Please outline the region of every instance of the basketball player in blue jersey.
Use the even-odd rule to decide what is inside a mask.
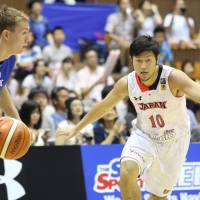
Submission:
[[[15,59],[16,61],[15,55],[21,53],[27,45],[28,36],[29,30],[29,19],[27,15],[26,15],[22,12],[16,9],[9,7],[3,4],[0,8],[0,108],[9,116],[18,119],[20,119],[18,112],[15,106],[14,105],[10,95],[7,88],[6,84],[8,81],[15,65]]]
[[[140,190],[137,184],[137,177],[140,175],[145,182],[146,188],[151,194],[149,200],[166,200],[168,195],[170,194],[179,176],[188,150],[190,138],[190,129],[189,120],[187,114],[185,94],[195,101],[200,103],[200,85],[193,81],[185,74],[181,71],[164,65],[157,65],[157,61],[159,53],[159,45],[149,36],[140,36],[134,40],[130,47],[130,54],[134,71],[119,80],[115,85],[112,91],[100,102],[95,105],[88,113],[73,129],[61,130],[57,131],[57,140],[67,140],[79,133],[81,129],[91,122],[100,118],[110,109],[114,107],[119,101],[128,96],[134,105],[137,113],[137,119],[133,121],[133,129],[132,133],[124,147],[121,157],[120,170],[120,188],[123,200],[141,200],[142,198]]]

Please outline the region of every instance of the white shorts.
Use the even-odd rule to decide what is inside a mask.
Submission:
[[[159,144],[154,142],[147,136],[137,129],[132,133],[124,147],[121,157],[121,162],[128,160],[134,160],[138,164],[141,178],[144,180],[146,189],[149,192],[157,196],[161,197],[168,196],[171,192],[173,187],[176,183],[181,171],[189,147],[190,137],[189,133],[180,138],[173,141],[167,143],[163,143]]]

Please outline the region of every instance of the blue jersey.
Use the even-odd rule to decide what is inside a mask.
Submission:
[[[2,62],[0,62],[0,89],[1,91],[4,86],[5,86],[9,79],[11,75],[13,69],[15,65],[16,58],[13,54],[13,56],[11,56]]]

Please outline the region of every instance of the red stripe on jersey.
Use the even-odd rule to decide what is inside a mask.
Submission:
[[[142,92],[148,91],[149,89],[149,87],[142,83],[137,73],[135,73],[136,80],[139,87]]]

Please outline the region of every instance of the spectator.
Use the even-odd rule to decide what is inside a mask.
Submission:
[[[42,48],[48,44],[47,39],[49,31],[50,31],[49,24],[48,20],[41,14],[42,6],[41,2],[38,0],[32,0],[28,3],[28,7],[30,14],[30,30],[32,31],[35,36],[35,44],[40,46]]]
[[[189,60],[186,60],[182,63],[181,70],[187,74],[191,79],[195,80],[194,76],[195,72],[194,62],[193,64],[193,62]]]
[[[55,88],[54,88],[51,94],[51,97],[52,103],[55,109],[55,114],[54,112],[51,116],[54,122],[55,129],[59,128],[58,127],[58,124],[62,121],[66,120],[67,118],[67,112],[65,104],[65,102],[69,97],[69,90],[65,87],[57,87]]]
[[[144,35],[148,35],[153,36],[153,32],[156,26],[161,25],[162,23],[162,18],[159,12],[157,5],[153,4],[152,4],[150,0],[142,0],[140,4],[139,5],[139,9],[135,11],[135,16],[137,24],[138,34],[139,36]]]
[[[76,72],[74,64],[74,60],[72,58],[68,57],[67,57],[62,61],[62,65],[58,72],[58,73],[55,78],[55,85],[56,87],[63,86],[69,89],[69,90],[73,90],[79,94],[80,94],[80,90],[78,78],[77,72]]]
[[[44,87],[48,92],[49,93],[51,92],[53,84],[52,80],[46,75],[48,70],[47,66],[43,59],[40,59],[34,62],[33,74],[28,75],[24,80],[22,83],[22,86],[25,90],[25,92],[28,96],[28,94],[32,88],[36,88],[38,86]]]
[[[49,96],[45,88],[39,87],[35,88],[33,88],[28,96],[29,99],[34,101],[38,103],[40,107],[42,114],[42,119],[41,128],[47,131],[49,131],[50,136],[53,138],[55,137],[55,129],[53,119],[52,120],[51,116],[55,111],[55,110],[52,105],[49,104]]]
[[[155,40],[159,43],[160,47],[160,53],[158,59],[158,63],[161,64],[170,65],[170,62],[174,61],[173,60],[173,54],[171,49],[166,39],[165,32],[165,30],[163,26],[157,26],[154,30],[154,36]]]
[[[121,56],[120,58],[122,66],[123,66],[127,65],[128,61],[127,54],[127,50],[134,37],[134,19],[131,13],[131,8],[129,0],[120,0],[118,1],[119,7],[119,11],[108,16],[107,21],[105,27],[105,32],[107,33],[106,37],[108,42],[108,45],[109,49],[114,49],[119,48],[121,51]]]
[[[58,70],[60,67],[63,59],[67,57],[73,57],[73,54],[71,48],[64,44],[65,36],[65,34],[63,28],[59,26],[58,26],[53,29],[52,34],[53,40],[53,44],[51,44],[47,46],[43,49],[43,56],[45,61],[48,62],[50,67],[54,70]]]
[[[98,144],[113,144],[120,143],[124,144],[126,135],[125,126],[118,120],[118,116],[116,108],[113,108],[113,109],[109,111],[99,120],[97,122],[94,126],[94,131],[95,143]],[[101,93],[102,99],[105,98],[112,89],[114,87],[111,85],[104,87]]]
[[[57,131],[62,131],[64,128],[64,130],[68,127],[73,127],[83,118],[84,114],[84,109],[83,104],[79,98],[77,97],[71,97],[67,99],[65,103],[68,115],[68,119],[61,122],[58,125],[59,130]],[[56,144],[60,145],[63,144],[73,145],[78,144],[90,144],[94,143],[93,140],[93,126],[90,124],[84,128],[81,132],[81,135],[72,138],[68,141],[61,141],[57,140]]]
[[[170,13],[165,16],[164,22],[164,26],[167,30],[167,37],[170,44],[173,48],[195,48],[194,43],[192,39],[192,37],[194,33],[194,26],[195,26],[193,18],[189,17],[188,14],[187,8],[184,0],[175,0],[174,3],[174,8],[173,13]]]
[[[17,61],[16,75],[14,76],[18,77],[16,78],[21,80],[23,79],[29,74],[30,74],[33,68],[33,63],[37,60],[42,58],[42,54],[41,49],[39,46],[35,45],[35,37],[32,31],[29,32],[28,43],[26,47],[26,50],[22,53],[18,55],[17,60]]]
[[[79,71],[78,72],[78,76],[81,92],[81,93],[84,97],[84,103],[86,111],[91,107],[93,103],[100,100],[101,98],[101,92],[105,84],[98,81],[103,77],[105,71],[105,67],[101,66],[98,65],[98,56],[96,51],[92,50],[88,50],[85,55],[85,60],[86,66],[85,66]],[[106,83],[109,84],[113,84],[113,80],[110,76],[106,79]]]
[[[36,102],[29,100],[25,102],[24,103],[21,108],[20,113],[20,117],[24,123],[28,126],[32,134],[32,144],[35,146],[43,146],[48,144],[48,137],[49,139],[48,133],[44,132],[46,131],[42,129],[41,128],[42,117],[40,107]]]

